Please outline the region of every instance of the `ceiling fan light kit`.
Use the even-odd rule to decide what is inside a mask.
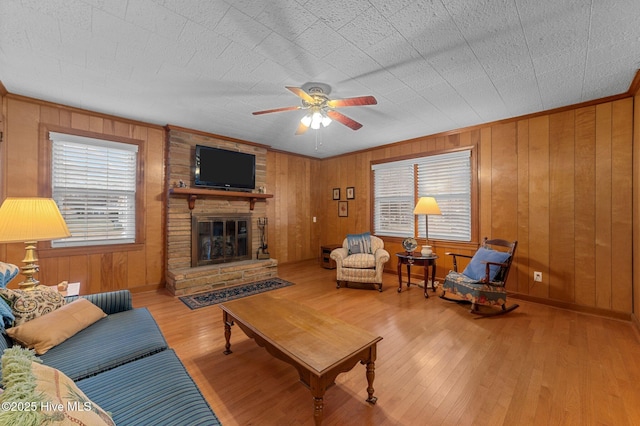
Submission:
[[[374,96],[364,96],[341,99],[329,99],[328,95],[331,91],[331,87],[324,83],[311,82],[305,84],[300,87],[286,86],[286,88],[301,99],[301,106],[293,106],[253,112],[253,115],[259,115],[276,112],[280,112],[304,109],[309,111],[302,118],[295,134],[298,135],[305,133],[309,128],[317,130],[323,127],[327,127],[333,120],[337,121],[353,130],[359,130],[363,125],[354,120],[335,110],[337,108],[351,106],[359,106],[374,105],[378,103]]]

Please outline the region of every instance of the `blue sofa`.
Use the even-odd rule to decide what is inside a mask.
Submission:
[[[126,290],[82,296],[103,310],[106,316],[48,351],[39,357],[43,364],[61,371],[74,381],[87,397],[110,413],[115,423],[121,425],[220,425],[219,421],[173,350],[169,348],[156,322],[146,308],[133,308],[131,294]],[[12,341],[2,329],[0,341],[0,354],[13,345]],[[78,297],[70,297],[68,303]]]

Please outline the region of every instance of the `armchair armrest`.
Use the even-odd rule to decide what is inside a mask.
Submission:
[[[66,298],[67,302],[70,302],[79,298],[84,298],[101,308],[107,315],[133,309],[131,292],[128,290],[120,290],[116,291],[77,296],[71,296]]]
[[[384,248],[379,248],[374,253],[376,264],[383,264],[387,262],[389,260],[390,256],[387,250],[383,249]]]
[[[470,255],[457,253],[448,252],[445,252],[445,255],[448,255],[453,256],[453,268],[454,272],[458,272],[457,267],[457,257],[462,257],[471,259],[474,256]],[[487,277],[488,275],[488,266],[487,268]]]
[[[344,248],[345,247],[341,247],[333,250],[330,254],[331,259],[333,259],[339,265],[341,264],[344,259],[348,256],[348,249]]]

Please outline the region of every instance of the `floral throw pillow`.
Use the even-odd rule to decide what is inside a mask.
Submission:
[[[65,304],[65,299],[60,293],[46,286],[39,285],[33,290],[6,289],[0,289],[0,295],[10,307],[15,318],[14,326],[20,325],[28,321],[46,314],[59,308]]]

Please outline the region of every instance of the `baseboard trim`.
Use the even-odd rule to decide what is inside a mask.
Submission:
[[[593,315],[633,322],[634,314],[623,312],[615,311],[599,308],[582,306],[574,303],[567,302],[551,299],[543,298],[517,293],[508,293],[509,297],[521,300],[528,301],[551,306],[558,308],[570,310]]]

